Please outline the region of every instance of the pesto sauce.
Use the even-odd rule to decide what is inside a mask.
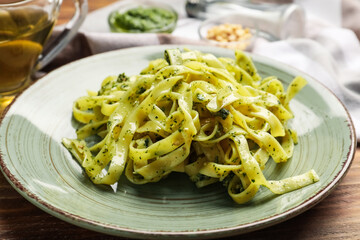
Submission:
[[[171,32],[175,26],[177,19],[177,14],[169,10],[163,8],[153,7],[138,7],[127,10],[123,13],[115,12],[110,15],[109,20],[112,31],[119,32]]]

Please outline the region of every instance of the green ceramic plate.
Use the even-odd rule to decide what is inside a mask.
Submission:
[[[354,129],[348,113],[340,102],[330,91],[307,75],[285,65],[257,56],[252,56],[262,76],[277,75],[286,85],[297,75],[303,75],[310,82],[295,98],[291,104],[295,117],[290,124],[298,131],[299,143],[296,147],[293,158],[284,164],[277,165],[270,161],[264,174],[270,179],[279,179],[303,173],[312,168],[316,170],[321,179],[317,184],[277,197],[264,187],[249,204],[237,205],[228,196],[219,184],[198,190],[183,174],[174,174],[162,182],[138,186],[134,185],[122,179],[116,188],[93,185],[84,174],[81,168],[61,143],[62,137],[75,137],[75,123],[72,118],[72,104],[75,99],[85,94],[87,89],[98,90],[101,82],[106,76],[125,72],[129,75],[138,73],[151,60],[162,56],[164,49],[175,46],[151,46],[115,51],[90,57],[62,67],[38,81],[16,99],[4,116],[0,125],[1,167],[4,174],[15,189],[23,196],[39,208],[63,220],[82,227],[109,234],[137,238],[216,238],[249,232],[284,221],[301,213],[310,208],[327,196],[345,175],[354,157],[355,145]],[[218,48],[194,46],[190,48],[213,53],[218,56],[234,56],[232,51]]]

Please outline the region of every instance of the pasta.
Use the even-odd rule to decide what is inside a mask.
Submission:
[[[127,77],[124,73],[117,76],[110,76],[104,79],[98,92],[89,91],[87,96],[79,97],[73,104],[73,117],[84,125],[76,131],[77,139],[63,138],[63,144],[79,162],[93,183],[110,185],[118,182],[122,173],[134,184],[142,184],[159,181],[174,171],[187,173],[197,187],[203,187],[216,182],[222,182],[231,198],[239,204],[247,202],[253,198],[262,185],[276,194],[283,194],[319,181],[319,177],[313,169],[304,174],[280,180],[267,180],[262,172],[268,160],[273,159],[276,163],[285,162],[292,157],[294,146],[297,142],[296,131],[287,127],[287,121],[294,117],[288,103],[306,84],[306,80],[298,75],[286,89],[275,76],[261,78],[250,57],[241,51],[235,51],[235,58],[216,57],[211,54],[193,50],[167,49],[163,58],[154,60],[138,75]]]

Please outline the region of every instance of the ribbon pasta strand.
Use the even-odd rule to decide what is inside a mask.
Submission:
[[[73,117],[84,126],[76,131],[77,139],[63,138],[63,144],[79,162],[94,184],[115,184],[123,173],[132,183],[139,184],[159,181],[172,172],[184,172],[200,188],[220,181],[226,186],[230,197],[237,203],[242,204],[251,200],[262,186],[267,188],[275,194],[281,194],[298,189],[319,181],[318,175],[312,169],[303,174],[280,180],[267,180],[262,171],[266,168],[266,164],[270,158],[276,163],[285,162],[291,159],[297,139],[296,131],[287,126],[288,120],[294,117],[289,104],[291,100],[306,84],[306,80],[298,75],[286,89],[280,80],[274,75],[262,79],[250,57],[242,51],[236,51],[234,59],[214,56],[208,53],[186,49],[182,52],[177,49],[167,49],[163,59],[155,59],[137,75],[127,77],[124,73],[117,76],[110,76],[104,79],[98,92],[88,92],[88,96],[78,98],[73,105]]]

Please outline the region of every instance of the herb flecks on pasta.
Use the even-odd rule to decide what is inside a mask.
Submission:
[[[319,178],[313,169],[301,175],[275,181],[265,179],[263,171],[269,158],[278,163],[285,162],[292,157],[294,146],[297,142],[296,130],[287,127],[288,120],[294,117],[289,105],[290,100],[306,85],[306,80],[298,75],[285,90],[280,80],[273,76],[262,79],[249,56],[240,51],[235,51],[235,59],[215,56],[211,54],[186,49],[182,52],[177,49],[165,50],[165,58],[153,60],[139,75],[128,77],[124,74],[104,79],[98,92],[88,92],[88,96],[81,97],[74,102],[73,113],[76,120],[84,124],[77,132],[77,139],[63,139],[63,144],[79,162],[94,184],[115,184],[123,173],[134,184],[141,184],[158,181],[174,171],[187,173],[199,188],[220,181],[227,187],[229,194],[236,203],[244,203],[252,199],[262,185],[276,194],[281,194],[298,189],[318,181]]]

